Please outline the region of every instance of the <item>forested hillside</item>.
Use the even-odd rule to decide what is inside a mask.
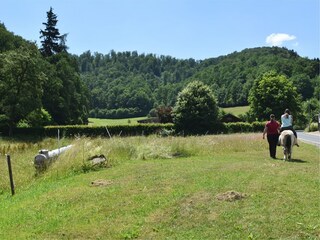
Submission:
[[[57,21],[56,16],[51,9],[47,13],[48,20],[40,34],[41,49],[34,43],[27,41],[7,30],[4,24],[0,24],[0,126],[41,126],[51,124],[82,124],[87,122],[88,116],[102,118],[121,118],[145,116],[153,109],[164,105],[168,110],[175,105],[178,93],[192,81],[199,80],[209,86],[217,99],[218,106],[222,107],[248,105],[248,95],[254,81],[267,72],[272,70],[277,74],[285,75],[287,79],[293,83],[305,104],[304,111],[308,111],[311,119],[311,108],[317,109],[320,90],[319,65],[319,59],[310,59],[301,57],[293,51],[285,48],[273,47],[264,47],[248,49],[223,56],[197,61],[193,59],[179,59],[169,56],[159,56],[152,54],[140,54],[136,51],[118,52],[112,51],[107,54],[85,52],[79,56],[70,54],[66,45],[66,34],[60,34],[55,25]]]
[[[27,41],[11,32],[7,30],[4,24],[0,23],[0,123],[0,127],[4,126],[9,127],[10,131],[14,126],[41,126],[51,124],[82,124],[87,122],[89,101],[87,88],[81,80],[78,65],[77,59],[66,51],[66,45],[57,44],[57,49],[50,53],[39,49],[35,43]],[[57,32],[56,40],[60,37],[59,32]],[[46,28],[42,34],[48,34]],[[51,46],[47,46],[47,50],[51,48]],[[46,40],[51,38],[46,36]]]
[[[164,105],[169,106],[174,104],[178,93],[185,85],[187,79],[188,79],[196,73],[199,67],[199,63],[192,59],[186,60],[179,60],[169,56],[162,56],[158,57],[152,54],[139,54],[136,52],[117,52],[112,51],[105,55],[98,53],[91,54],[89,50],[78,57],[82,78],[85,82],[90,90],[91,94],[91,108],[90,115],[96,117],[118,117],[141,116],[145,115],[155,106]]]
[[[258,48],[246,49],[240,52],[235,52],[225,56],[198,61],[191,59],[179,59],[169,56],[158,56],[151,54],[139,54],[135,52],[111,52],[105,55],[88,51],[80,55],[78,59],[82,78],[91,92],[91,106],[90,117],[120,117],[141,116],[146,114],[153,108],[161,105],[174,106],[178,92],[191,81],[198,80],[202,81],[211,87],[221,107],[247,105],[248,93],[255,79],[266,72],[273,70],[280,74],[284,74],[294,84],[304,100],[314,97],[316,85],[319,81],[319,59],[313,59],[303,58],[293,51],[285,48],[273,47],[262,47]]]

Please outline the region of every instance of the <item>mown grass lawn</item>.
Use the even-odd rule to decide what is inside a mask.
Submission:
[[[32,163],[26,163],[32,154],[27,149],[14,151],[12,155],[14,171],[21,179],[17,181],[16,195],[11,198],[7,180],[4,161],[0,164],[1,181],[0,186],[0,239],[7,239],[320,239],[319,148],[302,143],[300,148],[295,148],[292,163],[268,158],[267,144],[262,138],[261,134],[237,134],[194,137],[175,137],[161,138],[156,136],[104,139],[79,138],[73,141],[74,147],[60,157],[45,174],[37,177],[33,175]],[[108,159],[112,167],[95,169],[89,168],[86,159],[94,154],[104,154]],[[239,193],[243,198],[231,202],[218,199],[230,190]],[[51,141],[47,139],[37,145],[49,146]],[[97,187],[91,183],[98,180],[103,184]],[[277,157],[283,157],[279,147]]]
[[[139,120],[143,120],[148,118],[146,117],[136,117],[138,118],[134,118],[114,119],[107,119],[91,118],[87,119],[89,120],[89,126],[107,126],[120,125],[124,125],[137,124]],[[249,111],[250,107],[248,106],[239,106],[241,107],[236,107],[220,108],[223,110],[227,113],[230,113],[236,115],[236,116],[243,115],[247,112]]]
[[[243,115],[249,111],[250,110],[250,106],[239,106],[237,107],[232,107],[222,108],[222,111],[223,109],[226,113],[230,113],[237,116],[242,115]]]
[[[146,117],[136,117],[138,118],[133,118],[115,119],[107,119],[91,118],[87,119],[89,120],[89,126],[109,126],[120,125],[124,125],[137,124],[139,120],[143,120],[148,118]]]

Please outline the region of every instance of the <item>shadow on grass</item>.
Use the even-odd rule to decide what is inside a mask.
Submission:
[[[299,159],[292,159],[288,162],[302,163],[307,163],[307,161]]]
[[[302,163],[307,163],[307,161],[299,159],[292,159],[288,161],[287,159],[286,162]],[[273,160],[284,161],[283,158],[277,158]]]

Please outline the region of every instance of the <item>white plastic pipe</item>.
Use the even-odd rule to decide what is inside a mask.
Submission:
[[[37,170],[43,170],[47,168],[49,164],[51,159],[55,157],[64,152],[72,147],[72,145],[68,145],[68,146],[63,147],[53,150],[50,151],[45,149],[39,150],[39,154],[35,156],[34,160],[34,164]]]

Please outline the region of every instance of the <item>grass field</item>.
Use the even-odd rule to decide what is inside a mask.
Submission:
[[[115,119],[105,119],[93,118],[89,118],[89,126],[103,126],[122,125],[126,125],[135,124],[139,123],[136,121],[145,119],[148,117],[137,117],[139,118],[135,118]],[[249,109],[249,106],[240,106],[242,107],[237,107],[221,108],[227,113],[231,113],[237,116],[245,114]]]
[[[135,124],[139,123],[136,121],[145,119],[148,117],[137,117],[139,118],[135,118],[117,119],[105,119],[93,118],[89,118],[89,126],[105,126],[122,125],[126,125]]]
[[[32,163],[32,159],[38,149],[56,147],[56,139],[47,139],[36,143],[1,141],[0,182],[0,239],[237,239],[320,239],[319,149],[301,142],[300,148],[295,148],[292,163],[268,158],[267,142],[262,139],[262,134],[237,134],[194,137],[172,137],[162,138],[157,136],[102,139],[79,138],[72,140],[64,139],[65,144],[73,143],[73,147],[56,161],[45,174],[35,177]],[[11,151],[16,188],[16,196],[10,196],[9,181],[7,175],[3,152]],[[89,166],[86,158],[103,153],[108,159],[108,167],[97,169]],[[282,157],[279,147],[277,157]]]
[[[223,109],[226,113],[230,113],[236,116],[243,115],[247,112],[249,111],[250,107],[251,106],[241,106],[239,107],[234,107],[222,108],[222,111]]]

